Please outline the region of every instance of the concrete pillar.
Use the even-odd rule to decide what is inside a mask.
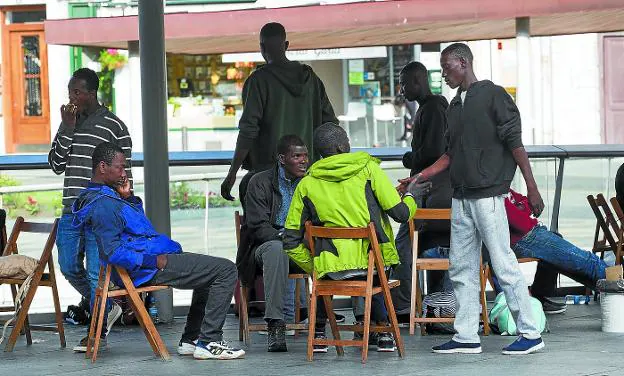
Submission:
[[[166,66],[165,59],[164,22],[164,9],[163,0],[139,0],[138,7],[142,109],[145,188],[145,205],[146,213],[157,231],[171,235],[169,196],[169,170],[167,128]],[[168,323],[173,321],[173,301],[172,289],[155,292],[160,321]]]
[[[530,37],[530,17],[520,17],[516,19],[516,37],[517,59],[517,74],[516,103],[520,111],[522,122],[522,138],[524,144],[534,144],[534,126],[532,110],[531,54]]]

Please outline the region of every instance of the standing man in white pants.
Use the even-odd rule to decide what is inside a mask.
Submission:
[[[460,88],[447,109],[447,151],[435,163],[414,177],[401,180],[400,189],[404,189],[408,183],[426,181],[449,167],[453,189],[449,273],[458,302],[458,307],[454,326],[457,333],[449,342],[432,348],[435,353],[465,353],[476,354],[482,351],[478,334],[480,309],[479,304],[479,287],[480,254],[483,242],[488,248],[492,266],[499,279],[520,334],[517,340],[503,349],[503,354],[528,354],[542,349],[544,344],[532,316],[528,290],[514,254],[510,247],[510,236],[503,196],[508,192],[517,167],[519,166],[527,186],[529,203],[535,216],[541,215],[544,205],[533,176],[525,149],[522,143],[520,114],[512,99],[503,88],[487,80],[478,81],[473,70],[473,56],[469,47],[461,42],[446,47],[441,56],[442,75],[449,88]]]

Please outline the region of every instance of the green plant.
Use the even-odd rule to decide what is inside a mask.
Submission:
[[[114,74],[115,70],[121,68],[127,62],[127,58],[115,49],[103,49],[100,53],[98,60],[101,66],[101,70],[98,75],[100,80],[100,87],[99,91],[102,104],[112,110],[113,98],[113,90]]]
[[[10,176],[4,175],[0,175],[0,187],[13,186],[18,186],[22,184],[16,179]]]
[[[28,196],[27,201],[28,202],[24,204],[24,208],[29,214],[33,216],[38,214],[39,213],[41,209],[39,203],[36,199],[31,196]]]
[[[176,182],[171,185],[170,190],[170,200],[171,209],[184,209],[201,208],[205,208],[205,199],[201,193],[190,188],[187,182]]]

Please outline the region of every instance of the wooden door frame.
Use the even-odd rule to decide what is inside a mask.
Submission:
[[[12,89],[11,76],[11,65],[10,32],[17,31],[44,31],[44,27],[43,22],[39,23],[12,24],[6,25],[6,13],[13,11],[27,11],[46,10],[46,5],[28,5],[24,6],[12,6],[0,7],[0,28],[2,44],[2,62],[1,66],[2,84],[2,99],[5,141],[5,153],[14,153],[16,149],[15,140],[15,136],[13,130]],[[44,62],[43,56],[41,56],[42,63],[47,64],[47,53]],[[43,101],[43,83],[42,81],[42,103]],[[46,77],[46,82],[50,78]],[[40,42],[44,44],[45,40]],[[46,95],[48,97],[49,91]]]
[[[606,78],[605,65],[605,39],[612,37],[624,37],[624,32],[611,32],[607,33],[599,34],[598,48],[599,66],[599,79],[600,89],[599,87],[600,95],[599,101],[600,111],[601,143],[606,145],[607,139],[606,108],[607,104],[607,86],[605,82]]]

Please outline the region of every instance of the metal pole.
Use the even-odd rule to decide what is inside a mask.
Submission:
[[[138,7],[142,106],[144,159],[145,191],[146,213],[157,231],[169,235],[171,234],[169,199],[169,187],[167,121],[164,25],[164,9],[163,0],[139,0]],[[160,321],[168,323],[173,321],[173,301],[172,289],[155,292]]]
[[[531,58],[530,35],[530,17],[520,17],[516,19],[516,38],[517,60],[517,77],[516,102],[521,114],[523,126],[522,136],[524,144],[534,144],[534,126],[532,116],[532,109],[531,102],[532,98],[531,81]]]
[[[558,221],[560,209],[560,204],[562,192],[562,185],[563,181],[564,167],[565,157],[560,157],[559,160],[558,172],[556,177],[554,198],[550,228],[550,231],[558,232]]]

